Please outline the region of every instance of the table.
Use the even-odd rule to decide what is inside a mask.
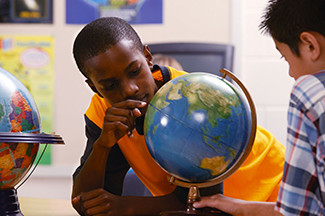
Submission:
[[[77,216],[78,214],[73,208],[71,204],[70,200],[51,199],[45,198],[38,198],[22,197],[18,197],[18,198],[20,205],[21,212],[22,212],[24,216]]]

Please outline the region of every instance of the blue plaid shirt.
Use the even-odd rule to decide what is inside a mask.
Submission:
[[[282,181],[275,209],[285,215],[325,215],[325,210],[324,206],[325,202],[325,70],[316,74],[303,76],[296,80],[291,95],[288,112],[288,130],[286,150],[284,172]]]

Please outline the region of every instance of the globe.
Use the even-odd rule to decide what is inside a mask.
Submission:
[[[196,72],[183,75],[171,80],[161,87],[150,102],[145,116],[144,131],[146,143],[150,153],[160,167],[177,179],[190,185],[211,182],[215,184],[223,180],[232,174],[240,165],[249,154],[255,135],[256,127],[255,110],[251,105],[247,97],[248,92],[244,91],[238,86],[233,84],[222,77],[208,73],[200,72]],[[235,77],[232,73],[228,72],[227,74]]]
[[[27,88],[15,77],[10,73],[0,67],[0,132],[8,132],[15,133],[19,132],[30,133],[40,133],[40,119],[38,110],[35,102]],[[21,143],[17,142],[0,142],[0,190],[12,188],[23,178],[30,168],[37,154],[39,147],[39,143]]]
[[[0,215],[21,216],[23,215],[20,210],[16,189],[14,188],[26,175],[32,166],[38,152],[40,143],[53,144],[65,144],[60,136],[56,135],[40,133],[40,118],[37,106],[32,96],[26,87],[15,77],[10,73],[2,68],[0,68]]]

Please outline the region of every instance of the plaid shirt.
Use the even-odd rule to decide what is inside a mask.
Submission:
[[[286,150],[284,172],[282,181],[275,209],[285,215],[325,215],[325,120],[325,70],[316,74],[312,75],[303,76],[296,80],[291,95],[288,112],[288,130]]]

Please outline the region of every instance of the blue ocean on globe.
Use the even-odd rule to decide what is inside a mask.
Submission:
[[[144,128],[145,138],[149,151],[154,159],[165,171],[179,179],[188,182],[195,182],[199,183],[208,181],[216,178],[231,169],[244,153],[248,145],[251,133],[252,123],[250,106],[241,90],[225,79],[212,74],[200,72],[196,72],[180,76],[170,81],[160,88],[151,101],[146,112]]]

